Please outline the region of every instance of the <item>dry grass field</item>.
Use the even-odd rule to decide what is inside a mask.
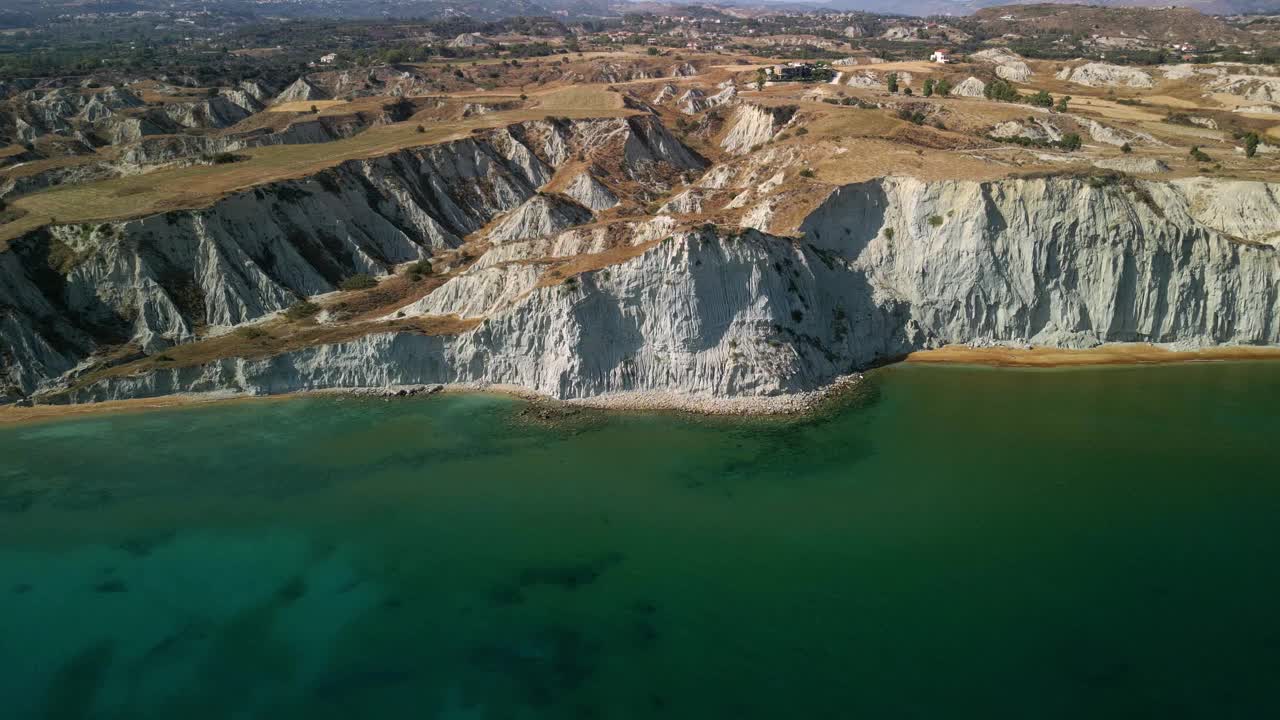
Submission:
[[[1085,138],[1085,151],[1054,157],[1032,148],[992,144],[984,135],[997,122],[1024,121],[1036,112],[1025,105],[994,102],[979,98],[923,98],[918,94],[925,76],[958,78],[989,74],[990,66],[936,65],[919,60],[864,66],[882,76],[889,72],[912,72],[916,97],[892,96],[880,89],[786,83],[758,92],[749,86],[758,68],[786,61],[739,55],[677,54],[655,58],[638,46],[623,51],[528,59],[524,67],[556,68],[557,78],[541,86],[476,88],[430,95],[452,105],[424,110],[406,122],[375,126],[351,138],[323,144],[273,146],[241,151],[247,159],[231,164],[165,167],[137,175],[41,191],[11,200],[9,221],[0,227],[0,246],[13,237],[49,222],[78,223],[121,219],[177,209],[204,207],[226,194],[278,180],[303,177],[348,160],[373,157],[416,146],[451,141],[477,130],[554,115],[574,118],[627,115],[623,93],[647,100],[662,84],[701,88],[710,95],[724,80],[737,79],[743,101],[771,105],[798,105],[804,132],[773,143],[794,149],[821,185],[832,186],[892,173],[910,174],[929,179],[976,178],[1086,166],[1094,159],[1118,157],[1118,148]],[[1138,90],[1082,87],[1054,78],[1060,63],[1029,61],[1036,74],[1018,89],[1025,93],[1045,88],[1057,96],[1071,94],[1071,113],[1121,129],[1151,134],[1163,144],[1135,145],[1135,156],[1157,157],[1173,167],[1171,177],[1213,172],[1266,180],[1280,175],[1275,163],[1245,162],[1234,153],[1232,133],[1249,128],[1280,139],[1280,117],[1228,112],[1243,105],[1238,96],[1209,95],[1189,81],[1158,81],[1154,88]],[[586,72],[602,63],[632,62],[664,67],[688,59],[702,67],[697,76],[630,81],[614,84],[572,84],[560,79],[560,72]],[[390,98],[364,97],[353,100],[304,101],[278,105],[238,125],[234,130],[281,126],[316,107],[322,117],[377,110]],[[102,154],[33,162],[0,172],[0,179],[38,172],[51,167],[108,159]],[[1224,124],[1221,130],[1167,122],[1168,114],[1198,112],[1217,116]],[[921,127],[899,119],[895,108],[923,103],[930,109],[930,122]],[[523,107],[461,118],[462,103],[521,103]],[[721,159],[715,145],[724,129],[714,136],[691,134],[685,139],[714,160]],[[878,111],[815,102],[820,98],[854,97],[886,106]],[[1214,166],[1198,165],[1186,159],[1190,145],[1202,145],[1214,159]],[[671,107],[659,109],[671,127],[686,118]],[[451,64],[441,61],[421,64],[433,68]],[[1118,102],[1129,96],[1141,104]]]
[[[341,108],[349,105],[348,101],[338,100],[312,100],[308,101],[296,101],[281,103],[271,106],[266,110],[269,112],[278,113],[282,112],[303,113],[309,112],[313,108],[320,110],[329,110],[335,108]]]
[[[50,223],[81,223],[123,219],[179,209],[204,207],[231,192],[281,180],[304,177],[349,160],[376,157],[408,148],[462,139],[477,130],[544,118],[550,112],[572,118],[633,115],[633,111],[621,109],[621,97],[597,88],[570,88],[548,95],[550,106],[532,110],[508,111],[425,125],[422,133],[417,132],[418,123],[411,121],[375,127],[351,138],[323,144],[267,146],[244,151],[247,159],[237,163],[159,169],[153,172],[43,191],[15,199],[11,205],[27,214],[0,227],[0,245],[25,232]]]

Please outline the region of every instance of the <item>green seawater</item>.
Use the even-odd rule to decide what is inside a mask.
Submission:
[[[806,421],[712,419],[650,414],[600,414],[550,426],[521,417],[523,402],[484,394],[391,402],[335,397],[229,404],[19,426],[0,430],[0,717],[7,718],[1095,718],[1280,718],[1280,364],[1242,363],[1051,371],[896,366],[877,371],[836,410]]]

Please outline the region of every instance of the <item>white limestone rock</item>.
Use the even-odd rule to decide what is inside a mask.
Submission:
[[[1154,81],[1149,73],[1135,67],[1115,65],[1097,62],[1092,62],[1070,69],[1064,69],[1057,77],[1074,83],[1090,87],[1115,87],[1148,88],[1154,87]]]
[[[1011,82],[1026,83],[1034,74],[1022,57],[1004,47],[998,47],[976,52],[970,57],[973,61],[994,66],[994,71],[997,77]]]
[[[619,204],[619,199],[611,190],[593,176],[590,172],[585,171],[575,177],[565,190],[565,195],[593,212],[601,212],[614,207]]]
[[[445,293],[430,310],[469,314],[495,308],[476,329],[457,335],[379,334],[259,360],[226,359],[198,367],[169,369],[108,379],[78,389],[65,398],[76,402],[239,388],[248,393],[440,383],[513,386],[563,399],[606,397],[618,393],[655,392],[691,400],[785,396],[818,388],[851,370],[916,350],[957,343],[1085,348],[1111,342],[1152,342],[1183,348],[1228,344],[1275,345],[1280,342],[1280,306],[1273,289],[1280,280],[1280,262],[1274,249],[1233,239],[1192,214],[1195,193],[1237,193],[1208,179],[1185,185],[1141,181],[1145,196],[1121,184],[1099,187],[1071,178],[968,182],[889,178],[841,187],[804,222],[800,241],[750,230],[682,232],[621,264],[581,274],[571,283],[531,287],[528,270],[493,268]],[[1274,203],[1267,193],[1253,188],[1250,201]],[[1275,204],[1250,209],[1275,216]]]
[[[986,84],[982,81],[975,77],[970,77],[959,83],[951,89],[950,95],[961,97],[985,97]]]
[[[548,235],[573,226],[588,222],[594,217],[590,211],[578,204],[561,197],[538,194],[517,208],[497,222],[488,233],[488,239],[496,245]]]
[[[733,155],[741,155],[749,152],[752,148],[766,143],[773,138],[795,118],[795,108],[780,107],[768,108],[752,104],[745,104],[738,107],[729,123],[729,129],[721,143],[721,148]]]

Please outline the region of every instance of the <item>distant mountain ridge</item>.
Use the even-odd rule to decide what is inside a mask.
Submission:
[[[253,16],[262,15],[344,19],[390,17],[432,17],[467,16],[480,20],[527,16],[550,16],[568,19],[616,17],[628,12],[675,13],[691,7],[753,9],[761,11],[792,10],[858,10],[889,15],[969,15],[986,8],[1036,4],[1063,4],[1115,8],[1179,6],[1217,15],[1280,13],[1280,0],[1093,0],[1087,3],[1080,0],[907,0],[712,0],[708,1],[652,0],[311,0],[307,2],[265,3],[249,0],[51,0],[35,4],[30,0],[0,0],[0,18],[48,19],[61,14],[123,13],[145,11],[198,11],[208,9]]]
[[[1195,9],[1205,14],[1226,15],[1272,13],[1280,14],[1280,0],[1091,0],[1087,2],[1080,0],[834,0],[828,5],[833,8],[864,11],[887,14],[928,15],[968,15],[983,9],[1022,5],[1041,5],[1048,4],[1071,5],[1085,5],[1110,8],[1153,8],[1173,6]]]

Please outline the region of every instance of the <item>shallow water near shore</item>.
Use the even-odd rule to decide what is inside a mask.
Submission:
[[[0,429],[0,703],[5,718],[373,718],[1184,717],[1251,718],[1276,716],[1280,641],[1280,363],[1219,363],[1158,367],[1026,371],[899,365],[876,371],[836,409],[805,420],[696,418],[673,415],[588,413],[548,425],[521,418],[524,401],[492,395],[452,395],[397,401],[327,397],[103,415]]]

